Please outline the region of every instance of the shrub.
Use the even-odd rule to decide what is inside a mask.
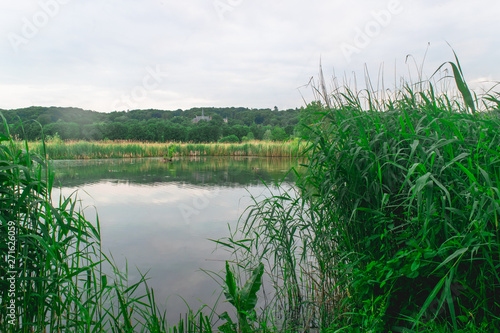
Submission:
[[[224,143],[239,143],[240,141],[236,135],[230,135],[225,137],[224,137],[218,140],[220,141],[217,142]]]

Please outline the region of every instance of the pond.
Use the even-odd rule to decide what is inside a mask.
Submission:
[[[221,273],[226,260],[230,259],[229,253],[221,249],[216,250],[216,244],[209,239],[218,239],[229,235],[229,227],[234,230],[240,217],[253,202],[251,197],[262,197],[269,193],[263,182],[270,184],[281,181],[291,184],[294,180],[294,174],[286,172],[298,164],[289,158],[242,157],[238,158],[192,157],[165,162],[161,159],[128,159],[53,161],[59,189],[54,191],[54,196],[60,193],[67,196],[75,192],[83,207],[88,220],[95,222],[98,214],[101,231],[103,253],[111,254],[120,270],[125,271],[128,265],[129,284],[137,282],[140,277],[138,270],[148,275],[148,286],[153,288],[157,302],[167,309],[167,318],[171,324],[176,324],[180,313],[185,313],[187,309],[186,303],[195,311],[203,304],[214,305],[222,290],[219,285],[204,270]],[[223,304],[218,307],[218,314],[228,307]]]

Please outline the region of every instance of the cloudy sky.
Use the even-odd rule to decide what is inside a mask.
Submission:
[[[396,76],[415,75],[427,51],[423,69],[424,75],[430,76],[443,62],[454,60],[451,45],[458,55],[466,78],[471,86],[480,87],[484,81],[500,80],[500,36],[497,29],[500,4],[497,0],[468,1],[394,0],[308,0],[175,0],[24,0],[20,1],[2,1],[0,5],[0,108],[7,109],[31,106],[72,106],[104,112],[116,110],[155,108],[171,110],[205,106],[267,108],[277,107],[282,109],[299,107],[312,100],[311,88],[307,86],[312,76],[317,80],[320,60],[328,84],[334,75],[341,78],[356,73],[359,85],[365,64],[375,82],[383,63],[385,87],[389,89]],[[406,55],[411,55],[409,62],[405,63]]]

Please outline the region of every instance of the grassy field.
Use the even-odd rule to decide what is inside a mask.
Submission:
[[[241,143],[208,143],[204,144],[182,143],[150,143],[127,141],[98,141],[94,142],[82,141],[64,141],[56,138],[50,139],[44,143],[40,142],[29,142],[28,145],[31,151],[41,153],[44,149],[50,159],[86,159],[109,158],[162,157],[170,158],[177,156],[244,156],[289,157],[297,157],[303,150],[305,144],[301,144],[297,141],[282,142],[262,141],[252,141]],[[18,141],[18,146],[25,144]]]

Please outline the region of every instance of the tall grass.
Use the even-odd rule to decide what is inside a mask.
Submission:
[[[207,314],[203,311],[190,312],[175,326],[169,326],[165,319],[165,312],[161,312],[154,297],[154,291],[149,288],[143,274],[137,283],[129,283],[126,272],[120,272],[111,258],[106,257],[101,251],[99,222],[95,225],[89,222],[78,207],[76,195],[65,198],[52,198],[53,173],[50,163],[44,157],[43,142],[41,155],[31,151],[25,142],[23,149],[18,148],[10,136],[4,119],[5,134],[0,134],[0,269],[2,278],[0,282],[0,332],[210,332],[214,315],[213,310]]]
[[[468,91],[458,60],[453,64],[454,81],[461,95],[451,98],[448,92],[438,92],[430,81],[403,85],[399,91],[380,99],[371,88],[360,92],[341,86],[333,94],[325,95],[321,85],[317,90],[323,99],[311,105],[310,142],[306,152],[307,164],[294,189],[278,189],[275,195],[263,200],[256,199],[249,216],[240,226],[241,231],[220,242],[231,248],[238,257],[242,268],[267,260],[267,273],[274,289],[273,307],[266,308],[283,313],[283,330],[296,331],[317,327],[323,331],[354,332],[491,332],[500,330],[500,147],[500,115],[498,93],[491,92],[479,98]]]
[[[94,142],[82,141],[66,141],[61,140],[56,137],[44,142],[29,142],[28,145],[33,152],[40,153],[44,150],[50,159],[83,159],[116,158],[166,157],[181,156],[255,156],[278,157],[297,157],[305,146],[297,141],[281,142],[259,141],[252,141],[241,143],[209,143],[205,144],[183,143],[151,143],[128,141],[98,141]],[[21,141],[18,146],[23,144]]]

